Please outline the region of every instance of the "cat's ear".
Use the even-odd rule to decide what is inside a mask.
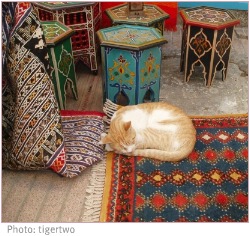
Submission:
[[[131,125],[131,121],[127,121],[129,122],[125,122],[123,125],[125,131],[128,131],[130,129]]]
[[[112,140],[109,134],[107,135],[101,135],[101,142],[100,140],[99,144],[107,144],[112,143]]]

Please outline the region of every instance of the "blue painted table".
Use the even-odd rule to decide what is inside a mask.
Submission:
[[[101,46],[102,66],[104,101],[108,98],[115,103],[121,105],[132,105],[147,102],[159,101],[159,96],[161,72],[161,65],[162,53],[161,46],[168,41],[162,36],[160,31],[152,27],[148,27],[131,25],[119,25],[97,31]]]

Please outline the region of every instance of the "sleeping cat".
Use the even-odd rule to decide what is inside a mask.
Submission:
[[[100,144],[106,144],[106,150],[129,156],[140,156],[152,158],[164,161],[178,161],[188,156],[193,150],[196,140],[196,131],[191,120],[183,111],[176,107],[164,102],[154,102],[122,107],[117,111],[114,114],[111,119],[109,134],[102,134]]]

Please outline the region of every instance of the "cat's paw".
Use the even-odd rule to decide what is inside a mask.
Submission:
[[[102,139],[103,141],[103,137],[104,138],[108,135],[105,133],[103,133],[99,136],[101,136],[101,140],[97,143],[100,145],[104,145],[103,144],[105,145],[105,150],[109,152],[112,151],[114,150],[109,146],[111,145],[103,143]]]
[[[101,135],[101,139],[107,136],[107,134],[105,133],[101,133],[100,137]]]
[[[101,140],[97,143],[100,145],[104,144],[102,141],[105,136],[106,138],[107,134],[105,133],[101,133],[100,138],[101,136]]]
[[[114,151],[110,146],[109,144],[106,144],[105,149],[106,151],[111,152],[109,151]]]

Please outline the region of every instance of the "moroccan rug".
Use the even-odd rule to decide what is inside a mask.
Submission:
[[[2,81],[2,167],[14,170],[37,170],[50,169],[62,176],[67,177],[75,177],[88,167],[92,165],[103,158],[103,150],[102,146],[98,144],[101,134],[104,130],[103,113],[93,112],[88,112],[66,111],[59,112],[52,81],[50,76],[52,67],[49,63],[48,49],[46,45],[41,23],[29,2],[20,2],[16,3],[6,2],[3,5],[3,12],[2,19],[3,25],[2,32],[3,40],[2,45],[3,53],[2,64],[3,68]]]
[[[62,168],[66,169],[62,172],[67,174],[63,176],[70,177],[74,177],[79,175],[82,171],[103,159],[104,154],[103,147],[98,144],[100,140],[100,136],[104,129],[103,117],[103,113],[98,112],[94,111],[74,111],[65,110],[61,111],[62,125],[62,129],[64,137],[64,144],[66,160],[65,159],[65,164],[60,163],[60,160],[57,158],[54,164],[50,168],[56,172],[57,172]]]
[[[112,153],[107,154],[106,180],[104,191],[100,221],[105,222],[248,222],[248,118],[244,115],[239,116],[205,117],[197,117],[193,118],[193,122],[197,130],[197,142],[193,151],[187,158],[179,162],[162,162],[146,158],[136,157],[127,157]]]

